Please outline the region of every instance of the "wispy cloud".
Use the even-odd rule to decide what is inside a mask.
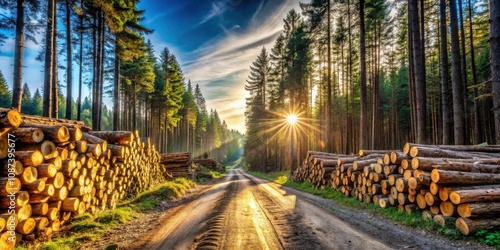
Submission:
[[[237,32],[230,30],[222,37],[208,41],[191,54],[197,59],[184,64],[187,79],[199,84],[206,96],[208,106],[216,107],[222,119],[225,119],[228,126],[241,131],[245,131],[244,119],[245,101],[247,94],[244,88],[251,64],[264,46],[269,50],[273,46],[275,39],[282,30],[283,25],[282,21],[288,11],[299,6],[298,1],[285,1],[277,7],[274,1],[263,1],[253,16],[248,26],[244,28],[244,32]],[[203,20],[209,20],[226,10],[213,8]],[[241,97],[236,101],[231,97],[237,97]]]
[[[213,2],[211,6],[209,13],[197,24],[200,25],[207,22],[213,18],[220,16],[222,14],[228,10],[225,4],[221,4],[220,2]]]

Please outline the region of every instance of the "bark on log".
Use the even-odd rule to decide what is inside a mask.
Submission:
[[[89,133],[94,136],[98,137],[108,142],[109,143],[113,143],[123,145],[129,144],[134,138],[132,132],[128,131],[90,131]]]
[[[458,204],[470,202],[489,201],[500,201],[500,186],[490,186],[482,188],[478,187],[473,189],[455,190],[450,192],[449,197],[450,201],[454,204]]]
[[[44,134],[42,130],[38,128],[17,128],[9,130],[9,133],[14,135],[16,140],[18,140],[23,143],[37,143],[41,142],[44,138]]]
[[[500,202],[473,202],[475,203],[470,203],[460,204],[457,209],[458,214],[462,217],[468,218],[469,217],[474,217],[488,215],[492,215],[499,214],[500,212]]]
[[[479,184],[491,184],[500,183],[500,174],[476,173],[467,172],[451,171],[446,171],[437,169],[433,169],[431,173],[431,177],[433,182],[440,184],[460,184],[464,185],[464,184],[468,185]]]
[[[19,127],[22,121],[21,115],[20,115],[19,111],[18,111],[14,109],[9,109],[1,108],[0,111],[0,128],[14,128]]]
[[[472,220],[468,218],[461,218],[463,217],[456,219],[456,227],[460,230],[462,234],[467,235],[475,233],[480,230],[486,230],[495,229],[499,227],[500,227],[500,218],[496,218],[480,219]]]

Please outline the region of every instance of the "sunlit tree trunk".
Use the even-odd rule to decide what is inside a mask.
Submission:
[[[25,4],[24,0],[17,0],[17,5],[16,28],[15,44],[14,59],[14,74],[13,85],[12,106],[20,111],[21,111],[22,93],[22,89],[23,85],[22,80],[22,69],[24,53],[24,12]]]

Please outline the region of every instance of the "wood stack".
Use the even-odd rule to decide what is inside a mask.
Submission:
[[[193,164],[204,167],[210,170],[218,171],[222,171],[224,170],[222,165],[218,163],[215,159],[208,158],[206,159],[193,159]]]
[[[500,146],[464,146],[424,145],[407,143],[402,151],[394,151],[379,155],[385,151],[360,151],[359,156],[352,156],[340,155],[317,152],[310,152],[301,167],[297,169],[291,179],[298,181],[311,181],[314,187],[321,188],[327,183],[347,196],[352,196],[367,203],[372,202],[384,207],[395,206],[410,213],[416,210],[421,210],[423,218],[431,218],[443,225],[448,222],[456,220],[456,226],[464,234],[470,234],[482,229],[488,229],[500,227]]]
[[[181,177],[187,177],[192,174],[191,166],[192,162],[191,153],[189,152],[183,152],[179,153],[175,153],[161,154],[160,162],[164,167],[167,173],[174,178]]]
[[[22,239],[27,241],[42,237],[49,237],[75,215],[116,207],[118,200],[128,196],[132,196],[164,181],[168,174],[160,162],[173,162],[178,160],[174,155],[160,155],[147,138],[140,138],[137,132],[119,131],[92,131],[81,122],[24,115],[12,109],[0,109],[0,157],[2,164],[0,175],[0,229],[3,233],[0,242],[0,249],[11,249],[15,243],[9,240],[11,231],[18,233],[13,237],[18,241]],[[8,226],[11,221],[12,227]]]

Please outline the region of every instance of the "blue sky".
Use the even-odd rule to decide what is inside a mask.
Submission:
[[[153,43],[157,56],[164,47],[168,47],[170,51],[174,53],[182,66],[186,80],[190,79],[193,84],[199,84],[206,100],[208,109],[216,109],[222,119],[226,121],[229,128],[245,131],[244,121],[245,99],[247,95],[244,89],[245,81],[249,73],[249,67],[263,46],[270,49],[283,27],[283,19],[291,8],[299,9],[299,1],[273,0],[219,0],[213,1],[185,0],[181,1],[175,0],[153,1],[142,0],[138,7],[146,11],[143,23],[146,27],[154,29],[154,33],[145,37]],[[23,74],[23,81],[28,83],[32,91],[43,86],[43,62],[39,62],[34,59],[40,49],[38,45],[27,43],[25,54],[25,66]],[[0,47],[0,68],[10,86],[12,82],[13,46],[14,42],[11,38],[4,46]],[[105,97],[105,102],[111,104],[109,98]],[[5,34],[13,37],[13,31]],[[74,97],[78,93],[75,87]],[[88,96],[88,90],[83,94]],[[78,69],[75,68],[75,76]]]

